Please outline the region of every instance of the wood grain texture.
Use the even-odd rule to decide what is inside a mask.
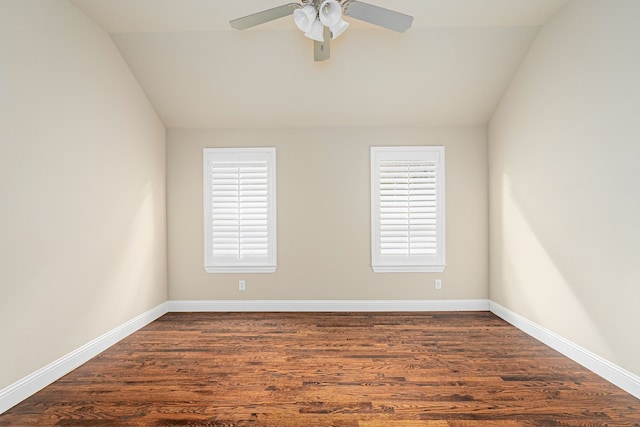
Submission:
[[[438,313],[168,313],[0,416],[1,426],[92,425],[147,426],[223,426],[448,427],[525,426],[640,426],[640,401],[488,312]]]

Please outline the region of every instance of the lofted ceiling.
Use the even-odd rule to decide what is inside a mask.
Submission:
[[[413,26],[402,35],[346,17],[351,27],[331,44],[331,60],[324,62],[313,62],[313,42],[304,36],[289,17],[243,31],[230,29],[229,20],[283,4],[288,0],[70,0],[108,32],[165,124],[168,128],[296,128],[301,127],[460,126],[486,124],[541,26],[563,7],[567,0],[365,0],[370,3],[414,16]]]

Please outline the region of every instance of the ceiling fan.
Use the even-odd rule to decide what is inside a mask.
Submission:
[[[292,15],[297,26],[309,38],[314,39],[314,61],[324,61],[330,58],[330,40],[338,37],[346,30],[349,24],[341,18],[344,15],[401,33],[406,31],[411,25],[414,17],[405,14],[356,0],[302,0],[302,3],[290,3],[269,9],[230,21],[231,27],[238,30],[244,30],[277,19]]]

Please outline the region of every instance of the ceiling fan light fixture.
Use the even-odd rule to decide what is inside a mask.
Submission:
[[[294,21],[298,28],[305,33],[309,32],[317,16],[317,12],[315,8],[311,5],[307,5],[303,7],[298,9],[293,12]]]
[[[330,27],[331,33],[331,38],[334,39],[338,37],[349,27],[349,23],[345,21],[341,18],[336,24]]]
[[[245,30],[274,20],[293,15],[294,23],[306,36],[314,41],[314,61],[321,62],[330,58],[330,40],[338,37],[347,30],[350,24],[343,19],[343,15],[394,31],[402,33],[410,28],[414,17],[359,0],[297,0],[292,2],[268,9],[239,18],[230,21],[231,27],[237,30]]]
[[[342,18],[342,6],[335,0],[324,0],[321,4],[318,12],[319,18],[323,25],[326,26],[331,27],[337,24]]]
[[[310,29],[306,32],[305,31],[305,36],[316,41],[323,42],[324,42],[323,32],[324,28],[324,27],[319,19],[316,19],[312,24]]]

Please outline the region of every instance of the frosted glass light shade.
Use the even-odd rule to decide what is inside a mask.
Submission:
[[[337,24],[334,25],[330,27],[331,33],[331,38],[334,39],[338,37],[349,27],[349,23],[348,23],[342,19],[340,19]]]
[[[306,33],[311,29],[312,25],[316,19],[317,13],[315,8],[311,5],[307,5],[303,7],[295,10],[293,14],[294,20],[295,23],[300,30]]]
[[[324,0],[319,9],[319,18],[322,24],[329,27],[336,25],[341,19],[342,15],[342,8],[339,3],[335,0]]]
[[[323,31],[323,26],[319,19],[316,19],[312,24],[310,30],[305,33],[305,36],[312,39],[320,42],[324,42]]]

